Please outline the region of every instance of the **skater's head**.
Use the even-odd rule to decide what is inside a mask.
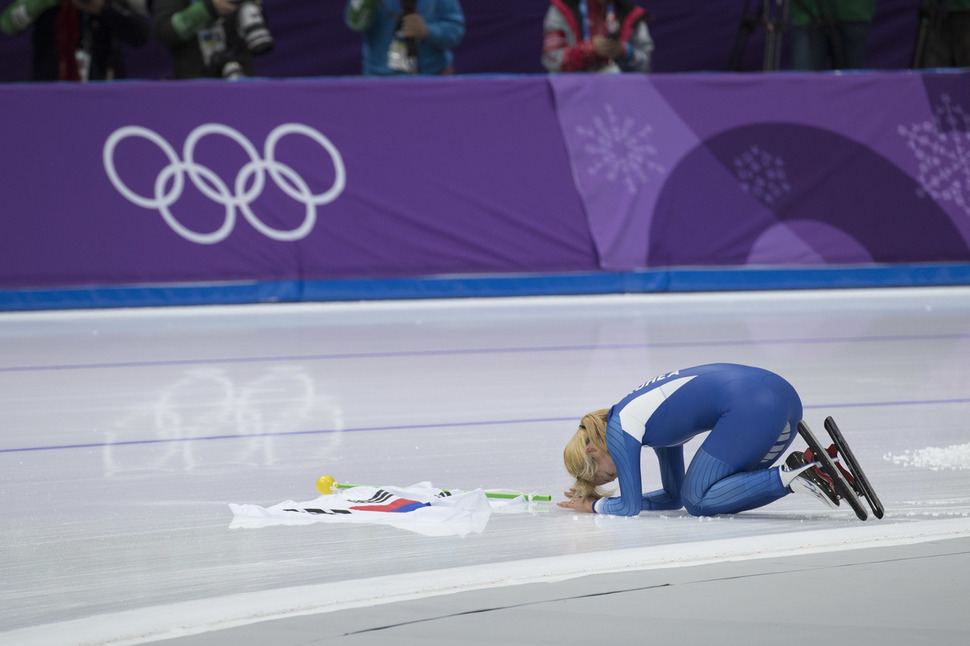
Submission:
[[[581,497],[593,496],[598,498],[604,495],[598,488],[616,479],[616,469],[606,443],[607,409],[600,409],[587,414],[582,419],[578,429],[566,445],[563,455],[566,470],[575,480],[573,487],[576,496]]]

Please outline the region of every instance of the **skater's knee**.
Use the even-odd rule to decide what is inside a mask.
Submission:
[[[710,510],[712,503],[709,494],[715,484],[735,471],[733,467],[724,461],[714,457],[702,446],[696,453],[687,471],[681,492],[684,508],[693,516],[708,516],[718,512]]]
[[[709,516],[714,514],[709,511],[708,506],[704,504],[703,496],[699,496],[694,493],[685,493],[683,497],[683,505],[685,510],[692,516]]]

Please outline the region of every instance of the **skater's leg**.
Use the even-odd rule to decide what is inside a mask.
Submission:
[[[686,475],[683,496],[685,507],[691,515],[704,516],[745,511],[766,505],[790,493],[788,488],[782,484],[777,468],[738,472],[733,466],[710,455],[702,446],[692,460]]]
[[[738,512],[760,507],[787,495],[791,491],[782,482],[777,469],[770,467],[790,446],[796,435],[795,426],[801,418],[801,404],[796,393],[787,382],[777,379],[777,383],[761,384],[747,392],[731,410],[722,415],[695,455],[686,473],[683,494],[685,508],[693,515],[707,515]]]

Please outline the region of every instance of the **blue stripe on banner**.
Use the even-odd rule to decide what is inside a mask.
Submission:
[[[790,269],[772,269],[743,267],[658,269],[621,272],[433,276],[410,278],[323,280],[298,281],[95,286],[41,289],[29,288],[0,290],[0,310],[28,310],[290,302],[559,295],[850,288],[941,286],[970,284],[970,264],[923,264],[915,265],[828,266]]]

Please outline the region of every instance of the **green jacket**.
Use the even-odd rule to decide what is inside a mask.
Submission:
[[[946,10],[949,12],[965,12],[970,11],[970,0],[948,0],[942,4],[946,4]],[[933,0],[926,3],[931,5],[940,3],[940,0]]]
[[[875,14],[876,0],[790,0],[790,12],[792,24],[796,26],[806,26],[814,24],[816,20],[829,20],[839,22],[870,22]]]

